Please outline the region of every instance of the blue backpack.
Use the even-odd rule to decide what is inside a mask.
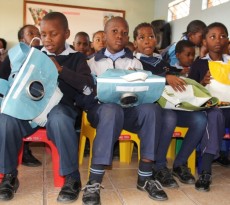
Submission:
[[[97,97],[100,102],[107,103],[115,103],[120,105],[123,107],[130,107],[145,103],[152,103],[157,101],[160,97],[164,89],[165,85],[165,78],[160,76],[154,75],[149,71],[139,70],[137,71],[131,70],[113,69],[109,69],[101,75],[97,77]]]

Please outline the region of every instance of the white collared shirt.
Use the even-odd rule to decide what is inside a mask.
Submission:
[[[69,44],[65,43],[65,50],[61,53],[57,55],[69,55],[71,53],[75,53],[78,51],[73,50],[70,46]],[[48,55],[52,55],[56,56],[56,54],[54,53],[50,53],[44,46],[41,50],[41,51],[45,51],[47,54]]]
[[[125,53],[124,49],[121,51],[117,53],[113,54],[111,53],[106,49],[104,53],[104,55],[108,57],[114,61],[120,57],[125,55]]]

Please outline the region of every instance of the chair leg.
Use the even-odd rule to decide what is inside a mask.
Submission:
[[[82,165],[84,156],[84,153],[86,141],[86,136],[82,135],[80,135],[79,148],[79,165]]]
[[[194,150],[190,156],[188,160],[188,166],[191,170],[191,172],[195,177],[196,169],[196,150]]]
[[[55,187],[62,187],[64,185],[64,181],[65,177],[59,175],[59,156],[57,148],[53,145],[50,145],[51,150],[52,154],[52,163],[53,167],[54,183]]]
[[[171,141],[170,145],[168,149],[167,156],[167,158],[174,160],[176,155],[175,154],[176,140],[177,139],[172,138]]]
[[[127,163],[129,164],[131,162],[132,152],[133,146],[133,142],[130,140],[123,140],[125,141],[119,140],[119,146],[120,158],[120,162]]]

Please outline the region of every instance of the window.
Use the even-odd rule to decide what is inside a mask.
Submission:
[[[190,0],[176,0],[172,1],[172,2],[168,4],[168,21],[171,21],[182,18],[189,15],[190,5]]]
[[[203,0],[202,3],[202,10],[216,6],[223,3],[229,2],[229,0]]]

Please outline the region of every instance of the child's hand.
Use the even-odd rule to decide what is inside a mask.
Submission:
[[[176,91],[180,91],[181,92],[186,90],[186,82],[182,79],[176,76],[172,75],[167,75],[166,78],[167,83]]]
[[[50,57],[50,58],[54,63],[58,71],[58,73],[62,72],[62,68],[63,69],[59,64],[54,57]]]
[[[201,80],[200,84],[202,84],[203,86],[207,86],[205,85],[210,84],[210,81],[212,78],[210,71],[208,70],[206,74],[202,80]]]

